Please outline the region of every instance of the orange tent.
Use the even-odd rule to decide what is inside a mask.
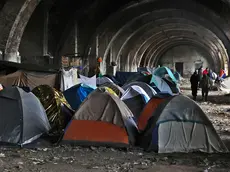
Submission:
[[[145,128],[148,122],[148,121],[153,114],[156,109],[161,103],[165,101],[165,98],[163,98],[153,97],[148,103],[145,107],[140,116],[138,120],[138,129],[141,131],[143,131]]]
[[[137,132],[137,128],[135,122],[133,121],[133,117],[132,113],[128,108],[118,97],[111,94],[107,92],[103,89],[99,88],[88,96],[79,109],[75,114],[72,120],[66,130],[63,138],[63,142],[71,143],[75,145],[82,145],[105,146],[126,147],[131,144],[135,144],[135,140]]]

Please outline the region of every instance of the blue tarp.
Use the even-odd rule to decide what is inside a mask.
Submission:
[[[93,91],[94,91],[94,89],[90,87],[84,86],[86,85],[79,85],[81,84],[77,85],[68,89],[69,90],[64,91],[63,93],[66,99],[70,105],[73,110],[77,110],[81,104],[89,94]]]

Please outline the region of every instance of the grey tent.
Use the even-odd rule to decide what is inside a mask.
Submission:
[[[135,86],[133,85],[141,87],[146,92],[151,99],[154,95],[158,94],[157,93],[152,87],[147,84],[143,82],[132,82],[128,84],[123,86],[122,88],[126,91],[127,90],[132,86]]]
[[[0,145],[17,145],[22,146],[30,143],[39,138],[43,134],[49,131],[50,127],[45,111],[39,100],[32,93],[28,93],[17,87],[9,87],[0,92],[0,106],[1,104],[0,112]]]
[[[104,76],[103,77],[99,77],[96,79],[96,83],[99,87],[100,86],[106,83],[113,83],[113,81],[109,78]]]
[[[112,83],[106,82],[108,83],[105,83],[99,87],[107,87],[111,89],[120,97],[122,97],[122,95],[123,95],[125,91],[119,86],[113,83]]]
[[[170,97],[158,106],[154,112],[149,120],[147,125],[145,129],[139,138],[141,147],[148,151],[152,150],[160,153],[183,152],[196,152],[198,151],[210,153],[219,152],[226,152],[228,151],[226,147],[219,137],[211,123],[208,118],[199,106],[192,100],[184,96],[180,95],[178,96]]]
[[[103,88],[99,88],[91,93],[82,104],[78,110],[75,114],[72,120],[66,129],[63,139],[63,143],[68,143],[76,145],[104,146],[125,147],[135,144],[136,135],[137,133],[137,127],[133,119],[133,114],[129,109],[118,97],[113,95],[109,93]]]

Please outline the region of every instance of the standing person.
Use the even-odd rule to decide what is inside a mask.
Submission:
[[[204,74],[202,79],[200,83],[201,84],[202,92],[202,100],[207,101],[208,97],[208,94],[211,87],[211,82],[210,77],[206,74]]]
[[[203,71],[203,66],[202,66],[198,69],[199,83],[200,83],[201,79],[202,79]],[[198,88],[202,88],[200,86],[200,84],[199,84]]]
[[[208,67],[203,71],[203,75],[207,75],[209,72],[209,68]]]
[[[196,70],[191,77],[190,80],[192,92],[193,100],[196,101],[197,93],[198,88],[199,80],[198,70]]]

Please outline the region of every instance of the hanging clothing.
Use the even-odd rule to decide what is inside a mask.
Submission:
[[[75,68],[72,69],[73,75],[73,84],[75,85],[79,84],[78,75],[78,70]]]
[[[72,68],[68,71],[64,71],[66,70],[62,69],[61,86],[61,91],[64,91],[74,86],[73,79],[73,70]]]

